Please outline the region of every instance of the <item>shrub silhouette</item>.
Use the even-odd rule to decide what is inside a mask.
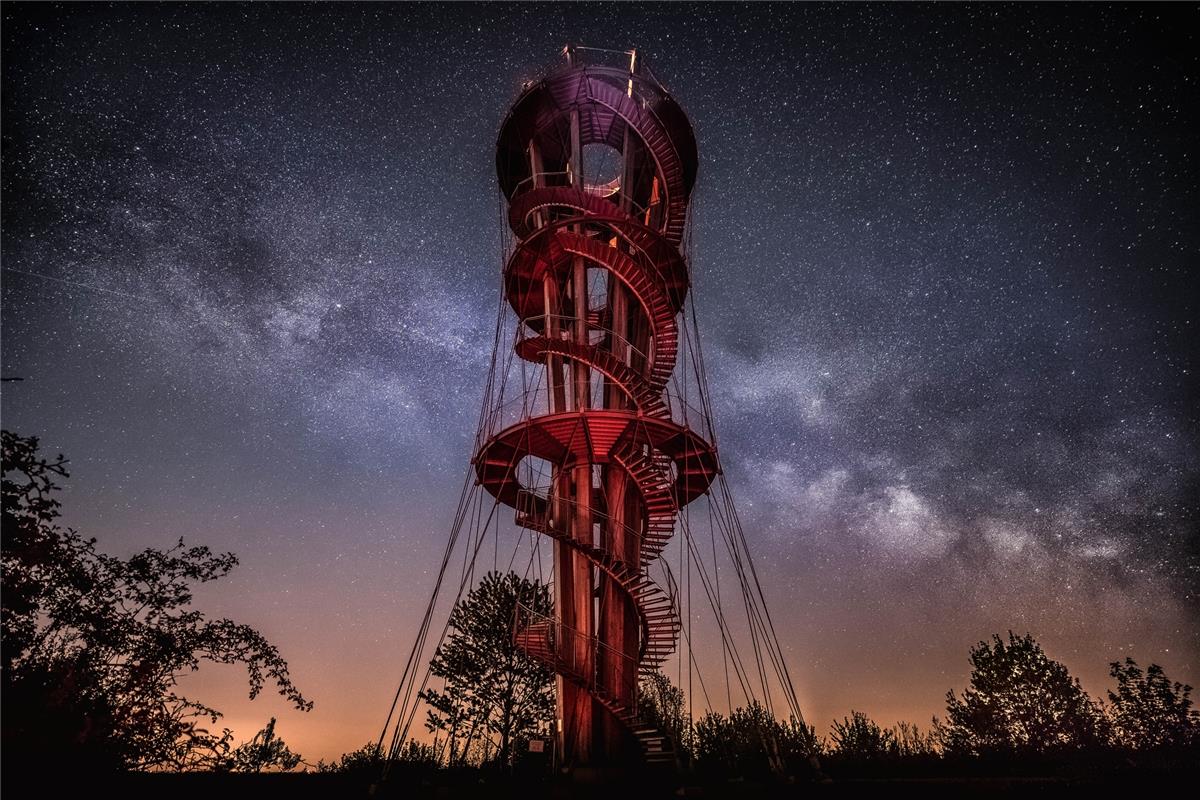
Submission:
[[[810,759],[820,753],[822,748],[813,728],[792,717],[786,722],[776,719],[762,703],[752,702],[749,706],[737,708],[727,717],[715,712],[707,713],[695,722],[693,740],[696,765],[702,772],[750,776],[764,776],[770,773],[807,773]]]
[[[1190,697],[1192,687],[1177,682],[1172,683],[1158,664],[1151,664],[1144,673],[1133,658],[1126,658],[1124,662],[1111,662],[1110,675],[1117,680],[1116,691],[1109,691],[1109,715],[1112,722],[1114,744],[1131,750],[1147,750],[1181,748],[1200,745],[1200,713],[1193,709]]]
[[[65,763],[93,771],[132,769],[221,769],[227,766],[233,738],[230,730],[210,731],[206,725],[218,722],[221,712],[177,692],[179,678],[198,669],[203,661],[246,666],[252,699],[270,682],[300,711],[312,708],[292,682],[280,652],[255,630],[227,619],[210,620],[191,606],[193,585],[223,578],[238,562],[233,553],[215,555],[206,547],[186,547],[182,540],[169,550],[147,549],[125,560],[107,555],[74,530],[60,527],[56,479],[68,477],[65,459],[46,460],[38,454],[38,440],[3,431],[3,522],[2,677],[4,694],[3,745],[6,767],[33,772]]]
[[[831,737],[833,745],[832,750],[839,756],[850,760],[865,761],[880,760],[898,755],[898,745],[894,734],[891,730],[883,729],[876,723],[861,712],[852,711],[850,717],[833,723]]]
[[[1038,643],[1029,634],[1019,637],[1010,632],[1007,643],[996,634],[990,642],[981,642],[970,651],[971,672],[970,685],[959,699],[952,690],[947,695],[947,720],[943,732],[946,751],[954,754],[1039,756],[1099,746],[1106,741],[1104,716],[1063,664],[1048,658]]]

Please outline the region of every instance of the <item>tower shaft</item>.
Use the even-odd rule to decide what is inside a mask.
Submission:
[[[545,380],[526,390],[522,418],[490,434],[474,456],[479,482],[500,501],[515,507],[518,524],[554,539],[554,615],[546,618],[520,608],[513,631],[518,645],[557,674],[561,761],[568,766],[621,764],[640,753],[648,762],[671,762],[668,739],[638,715],[638,677],[659,667],[677,646],[681,625],[674,599],[650,577],[648,568],[672,537],[678,510],[707,490],[718,471],[715,447],[687,425],[669,385],[680,344],[678,317],[690,282],[680,246],[697,163],[693,133],[682,110],[629,52],[619,65],[584,62],[585,48],[567,48],[565,64],[525,90],[503,124],[497,147],[498,174],[517,242],[504,270],[504,292],[519,320],[515,354],[541,370]],[[543,485],[531,479],[536,464],[549,473]]]

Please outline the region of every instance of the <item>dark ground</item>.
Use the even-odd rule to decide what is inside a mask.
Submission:
[[[652,798],[690,797],[726,800],[749,797],[776,798],[829,798],[914,796],[940,798],[1074,797],[1123,796],[1135,798],[1157,793],[1175,792],[1198,785],[1199,773],[1140,771],[1102,773],[1091,777],[858,779],[788,784],[743,781],[690,785],[682,788],[645,781],[633,783],[583,784],[534,778],[524,779],[509,777],[480,780],[478,776],[440,774],[432,778],[397,776],[374,792],[377,798],[545,798],[549,799]],[[62,774],[35,781],[4,780],[4,798],[92,797],[167,800],[234,800],[284,797],[296,800],[372,797],[369,777],[360,775],[320,774],[217,775],[213,774],[134,774],[101,779],[73,773],[66,767]]]

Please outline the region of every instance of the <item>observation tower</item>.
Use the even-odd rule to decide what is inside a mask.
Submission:
[[[681,625],[675,602],[647,569],[672,539],[680,510],[707,491],[719,469],[715,446],[691,425],[670,387],[680,349],[680,316],[690,284],[682,248],[690,193],[697,175],[697,151],[692,129],[680,106],[640,64],[636,51],[619,54],[624,64],[603,63],[598,51],[568,46],[564,65],[521,93],[502,125],[497,146],[497,170],[516,244],[504,268],[504,297],[517,316],[516,355],[541,374],[519,398],[524,414],[480,441],[474,460],[479,483],[500,502],[514,508],[518,525],[553,539],[553,619],[519,608],[514,633],[518,646],[557,674],[562,761],[575,766],[626,761],[635,748],[646,761],[670,761],[673,756],[664,734],[637,714],[638,677],[657,669],[677,648]],[[518,468],[527,461],[538,465],[542,485],[529,485]]]
[[[491,554],[493,571],[525,563],[525,579],[551,576],[553,614],[517,602],[511,621],[512,644],[557,676],[553,764],[568,770],[677,763],[672,741],[695,715],[695,705],[725,714],[741,703],[803,719],[748,544],[720,466],[689,271],[687,217],[699,159],[689,119],[636,52],[567,46],[562,63],[522,90],[501,126],[495,155],[502,202],[503,269],[493,351],[469,472],[432,593],[378,743],[388,743],[384,774],[405,745],[431,677],[427,663],[433,620],[452,558],[465,538],[456,604],[473,580],[481,553]],[[641,686],[670,684],[678,691],[675,721],[656,720],[640,702]],[[484,760],[500,746],[496,739],[507,712],[502,707],[477,724]],[[434,743],[437,762],[461,764],[467,745],[456,748],[452,735]],[[769,759],[782,771],[778,748],[763,733]]]

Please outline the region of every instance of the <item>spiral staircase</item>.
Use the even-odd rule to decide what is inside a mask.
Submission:
[[[669,387],[680,350],[679,316],[689,285],[686,262],[680,250],[697,164],[695,141],[685,114],[650,74],[635,64],[619,67],[585,62],[580,51],[570,51],[565,65],[523,91],[502,126],[497,145],[497,168],[516,242],[504,270],[504,294],[520,323],[514,351],[521,360],[545,368],[547,385],[540,402],[531,397],[529,413],[484,437],[473,459],[478,482],[499,501],[513,507],[517,524],[548,538],[586,560],[594,575],[605,577],[637,612],[637,650],[564,624],[558,611],[550,618],[520,608],[514,627],[515,641],[524,652],[591,696],[637,743],[647,763],[673,763],[669,739],[638,712],[636,678],[657,671],[677,648],[682,624],[673,595],[650,577],[650,567],[672,539],[680,509],[704,493],[720,471],[715,447],[680,417]],[[577,488],[573,499],[557,487],[582,466],[620,472],[637,493],[637,514],[610,509],[604,481]],[[589,185],[581,155],[590,144],[619,151],[621,170],[618,178]],[[610,308],[579,292],[579,273],[601,274],[610,298],[620,291],[623,311]],[[528,484],[522,463],[549,464],[554,476],[547,486]],[[572,389],[572,403],[565,402],[572,377],[603,381],[602,391]],[[587,531],[575,524],[574,505],[588,505]],[[601,669],[614,663],[633,665],[632,670]],[[615,682],[610,673],[628,676]]]

